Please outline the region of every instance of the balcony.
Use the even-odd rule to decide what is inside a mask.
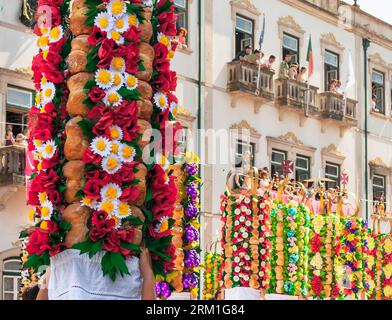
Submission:
[[[25,152],[26,148],[24,147],[14,145],[10,146],[0,147],[0,186],[7,186],[11,185],[20,186],[25,186],[25,172],[24,174],[26,164],[25,157]]]
[[[357,101],[350,99],[346,99],[342,96],[331,92],[325,92],[320,94],[319,93],[320,105],[320,114],[323,119],[328,119],[340,121],[344,126],[352,127],[357,125]]]
[[[274,93],[273,80],[274,72],[269,70],[263,69],[260,70],[260,78],[257,65],[256,65],[241,61],[236,61],[228,63],[228,77],[227,90],[233,95],[232,100],[232,107],[236,107],[236,104],[239,97],[248,97],[253,99],[254,101],[255,112],[257,113],[263,103],[269,102],[274,100]]]
[[[286,79],[277,79],[275,82],[276,88],[275,103],[281,110],[287,108],[299,111],[304,114],[306,109],[309,114],[317,112],[317,92],[318,88],[313,86],[309,86],[305,83],[299,81]]]

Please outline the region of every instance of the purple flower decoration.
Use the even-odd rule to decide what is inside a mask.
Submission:
[[[193,273],[187,273],[183,275],[183,283],[184,289],[187,289],[196,287],[198,284],[198,278],[197,274]]]
[[[197,206],[193,203],[190,203],[185,207],[184,212],[185,216],[189,219],[193,219],[197,217],[198,215],[198,210]]]
[[[185,237],[188,243],[195,241],[197,241],[199,238],[199,233],[197,229],[194,226],[190,225],[186,225],[184,229],[185,233]]]
[[[185,252],[184,263],[186,268],[190,269],[193,268],[198,267],[200,263],[200,259],[199,255],[195,249],[192,249]]]
[[[171,295],[171,293],[170,288],[168,283],[163,281],[157,281],[154,286],[156,294],[158,298],[162,298],[166,299],[170,297]]]
[[[188,175],[196,175],[198,171],[198,167],[197,164],[186,164],[185,167],[185,169]]]
[[[186,192],[192,202],[196,201],[196,200],[198,196],[198,190],[195,184],[192,181],[186,188]]]

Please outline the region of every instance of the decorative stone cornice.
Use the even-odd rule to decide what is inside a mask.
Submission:
[[[251,135],[252,136],[258,139],[261,138],[262,135],[254,128],[245,120],[244,120],[240,122],[232,125],[230,126],[230,130],[240,130],[238,131],[245,130],[249,130]]]
[[[392,167],[388,166],[381,157],[376,157],[376,158],[372,160],[369,162],[370,172],[371,177],[375,174],[379,174],[387,176],[392,176]]]
[[[339,50],[339,51],[343,51],[345,49],[343,45],[339,42],[337,40],[334,34],[332,33],[327,33],[322,35],[321,36],[321,41],[320,39],[322,46],[323,44],[326,46],[331,46]]]
[[[376,52],[376,53],[373,54],[369,56],[369,60],[371,63],[372,64],[376,65],[382,68],[383,69],[389,69],[390,67],[390,65],[384,60],[380,54]]]
[[[305,34],[305,30],[302,29],[302,28],[295,20],[291,15],[289,15],[285,17],[280,17],[278,21],[278,25],[283,28],[291,30],[301,34]]]
[[[14,70],[18,73],[31,77],[33,76],[33,72],[31,67],[19,67],[21,68],[17,68]]]
[[[279,140],[293,144],[303,146],[304,144],[293,132],[289,132],[284,135],[279,136],[278,139]]]
[[[257,8],[252,2],[251,0],[231,0],[230,2],[231,6],[236,8],[239,9],[245,10],[254,15],[259,16],[261,15],[260,11]]]
[[[378,157],[373,160],[369,162],[369,166],[376,168],[380,168],[389,169],[391,168],[385,163],[381,157]]]
[[[332,144],[329,145],[329,146],[322,149],[321,153],[324,155],[333,156],[333,157],[345,159],[344,153],[343,155],[338,149],[336,145]]]

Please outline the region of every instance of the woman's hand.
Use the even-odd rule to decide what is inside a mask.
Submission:
[[[154,278],[152,265],[151,256],[151,255],[148,249],[143,247],[141,249],[140,259],[139,261],[142,277],[143,275],[143,278],[153,279]]]

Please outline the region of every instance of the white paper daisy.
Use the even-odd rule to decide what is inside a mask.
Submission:
[[[170,165],[170,163],[167,157],[164,155],[157,153],[156,158],[156,163],[160,165],[164,171],[167,171]]]
[[[45,84],[41,86],[41,91],[40,98],[42,102],[42,104],[46,104],[50,102],[54,99],[56,91],[55,85],[54,84],[50,82],[46,82]]]
[[[108,106],[116,107],[120,105],[122,105],[121,104],[123,100],[122,96],[115,90],[114,89],[110,89],[110,90],[105,91],[106,95],[103,100],[104,104]]]
[[[111,151],[111,141],[105,137],[97,137],[93,139],[90,146],[93,153],[94,153],[103,157],[105,157],[109,155]]]
[[[139,26],[139,22],[136,16],[134,15],[129,14],[128,17],[128,24],[130,27],[134,27],[138,28]]]
[[[97,205],[97,201],[88,197],[83,197],[80,202],[81,202],[82,207],[83,206],[85,206],[92,209],[96,209]]]
[[[124,44],[124,38],[118,31],[114,30],[110,31],[107,35],[108,39],[112,39],[118,44]]]
[[[123,132],[121,128],[118,126],[112,126],[109,128],[110,134],[111,139],[117,141],[122,140],[123,136]]]
[[[119,151],[121,147],[122,144],[118,141],[112,141],[111,146],[111,154],[117,155],[117,156],[119,155]]]
[[[111,30],[112,30],[114,24],[114,20],[112,15],[106,12],[100,12],[96,17],[94,21],[94,25],[101,29],[103,31],[108,32]]]
[[[154,102],[157,107],[163,111],[167,109],[168,105],[168,100],[166,95],[160,92],[156,92],[154,96]]]
[[[174,115],[178,114],[177,113],[178,107],[177,103],[173,102],[171,102],[170,105],[170,112]]]
[[[37,47],[43,50],[45,50],[50,46],[48,46],[50,42],[49,37],[48,35],[43,35],[45,36],[42,36],[38,38],[37,39],[36,43]]]
[[[169,48],[171,47],[171,39],[162,33],[159,33],[158,36],[158,42]]]
[[[59,42],[57,41],[61,40],[64,34],[64,32],[62,26],[58,26],[51,29],[48,35],[49,37],[49,42],[52,43]]]
[[[100,203],[99,208],[99,210],[101,210],[105,212],[109,215],[117,215],[118,209],[118,204],[119,204],[118,200],[104,200]]]
[[[48,141],[42,145],[41,151],[42,155],[42,158],[47,159],[48,159],[52,158],[55,153],[57,149],[57,147],[54,141],[55,140],[50,140]]]
[[[122,0],[113,0],[108,3],[107,8],[108,13],[116,17],[118,17],[122,15],[126,12],[126,3]]]
[[[112,87],[114,81],[114,77],[112,72],[110,70],[104,69],[98,69],[95,75],[95,79],[98,86],[99,87],[104,90],[108,89]]]
[[[116,216],[121,219],[127,218],[128,217],[132,215],[132,211],[130,205],[126,203],[122,202],[118,205],[117,215]]]
[[[40,209],[41,215],[41,220],[46,220],[46,221],[50,220],[53,213],[53,204],[49,201],[45,201],[45,202],[41,204],[41,211]]]
[[[117,156],[112,154],[102,159],[102,166],[103,170],[110,174],[114,174],[115,173],[119,170],[121,169],[122,165],[120,158]]]
[[[119,229],[121,227],[122,223],[121,224],[121,219],[119,218],[115,215],[111,215],[110,214],[109,219],[113,219],[115,222],[114,230],[115,229]]]
[[[129,21],[128,16],[129,15],[125,14],[116,19],[114,23],[114,30],[120,33],[122,33],[126,32],[129,28]]]
[[[119,72],[113,72],[113,85],[111,89],[109,90],[118,90],[123,86],[124,82],[124,76]]]
[[[47,193],[45,192],[41,192],[38,195],[41,206],[44,202],[48,201]]]
[[[102,199],[105,200],[115,200],[121,197],[122,193],[122,189],[117,184],[113,183],[109,183],[102,188],[100,194]]]
[[[125,74],[125,84],[127,88],[127,89],[131,90],[135,90],[138,86],[138,79],[133,75],[126,73]]]
[[[112,71],[124,73],[125,69],[126,69],[126,65],[125,60],[121,57],[114,57],[112,60],[110,67],[111,72]]]
[[[134,156],[135,158],[136,153],[135,149],[131,146],[124,144],[122,144],[120,148],[119,156],[122,162],[129,163],[134,161]]]

